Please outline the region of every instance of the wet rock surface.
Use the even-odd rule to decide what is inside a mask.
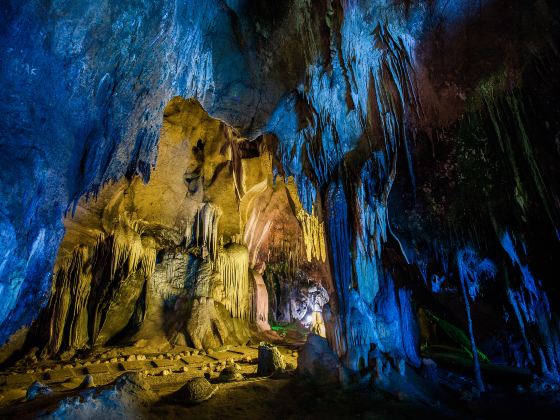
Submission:
[[[47,386],[37,381],[35,381],[27,390],[25,400],[30,401],[34,400],[37,398],[39,398],[53,394],[53,391]]]

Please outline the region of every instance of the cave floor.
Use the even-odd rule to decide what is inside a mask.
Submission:
[[[257,346],[243,346],[209,354],[192,354],[188,356],[180,356],[183,352],[152,356],[144,361],[126,362],[131,349],[113,349],[106,352],[106,357],[91,361],[82,366],[58,364],[51,369],[36,366],[34,374],[12,371],[7,375],[3,372],[0,381],[0,418],[36,418],[52,412],[59,406],[61,401],[78,395],[85,390],[81,384],[86,375],[92,375],[96,387],[101,389],[110,384],[121,375],[128,372],[143,372],[145,380],[157,397],[157,401],[146,401],[129,408],[132,418],[151,418],[242,419],[265,418],[281,419],[294,418],[411,418],[416,417],[437,418],[439,414],[432,409],[414,403],[404,402],[370,390],[348,391],[298,377],[292,369],[283,374],[264,377],[257,377]],[[214,368],[210,381],[220,386],[212,398],[198,405],[188,405],[178,397],[178,392],[188,379],[199,376],[208,371],[208,364]],[[238,364],[246,379],[238,382],[218,383],[220,363],[233,358]],[[38,380],[53,389],[53,394],[26,402],[26,391],[34,380]],[[278,346],[286,362],[294,367],[297,360],[297,349],[292,346]],[[118,353],[116,362],[112,361],[114,352]],[[130,370],[131,366],[144,368]]]
[[[166,352],[145,353],[135,347],[119,348],[106,348],[100,353],[90,354],[81,358],[76,356],[67,362],[43,361],[20,363],[0,374],[0,419],[17,419],[35,418],[51,413],[59,407],[63,401],[71,401],[73,397],[84,396],[83,380],[90,374],[96,391],[109,388],[120,375],[141,371],[143,380],[157,397],[151,400],[136,399],[128,402],[126,418],[148,418],[245,419],[261,418],[282,419],[307,419],[358,418],[371,419],[516,417],[538,413],[548,419],[555,409],[550,403],[550,398],[546,399],[526,393],[517,395],[497,392],[485,394],[482,398],[470,401],[454,397],[447,391],[439,387],[433,391],[439,396],[427,403],[404,393],[392,393],[364,388],[345,390],[298,376],[295,372],[299,343],[285,343],[277,345],[289,367],[285,373],[268,377],[256,376],[258,345],[228,347],[208,353],[197,351],[191,348],[176,346]],[[187,405],[179,391],[188,380],[208,374],[211,382],[218,385],[218,389],[211,399],[197,405]],[[238,382],[219,383],[219,371],[232,360],[238,364],[245,378]],[[39,381],[53,390],[52,394],[27,401],[26,394],[33,381]],[[55,418],[93,418],[88,416],[75,417],[69,415]],[[424,386],[425,382],[416,382],[416,388]],[[441,398],[443,405],[433,403]]]
[[[65,361],[48,360],[40,361],[31,361],[22,359],[4,371],[0,373],[0,409],[25,401],[26,391],[33,382],[38,381],[48,386],[57,394],[64,395],[83,388],[82,384],[87,375],[91,376],[96,387],[107,385],[123,374],[129,372],[140,372],[144,374],[149,384],[156,387],[164,394],[168,388],[185,382],[189,379],[208,373],[217,378],[221,369],[229,362],[233,361],[239,365],[244,375],[252,375],[256,372],[258,351],[258,345],[228,346],[216,351],[206,352],[183,346],[175,346],[160,353],[149,349],[140,349],[133,347],[120,347],[104,348],[102,352],[95,352],[82,356],[76,355]],[[279,347],[286,362],[294,366],[297,362],[297,345],[283,345]]]
[[[157,396],[157,400],[131,407],[131,418],[195,418],[200,419],[221,418],[243,419],[262,418],[410,418],[422,414],[433,419],[438,414],[433,409],[406,402],[370,391],[345,391],[298,377],[293,370],[297,363],[298,341],[277,345],[287,364],[288,370],[284,374],[265,377],[256,376],[258,345],[230,347],[209,354],[189,348],[176,347],[166,353],[146,353],[134,348],[105,348],[102,353],[91,354],[83,358],[75,357],[69,362],[44,361],[33,364],[21,362],[4,372],[0,372],[0,418],[35,418],[53,412],[63,400],[68,400],[84,392],[83,380],[90,374],[96,389],[106,388],[122,375],[131,372],[142,372],[145,381]],[[206,374],[210,374],[210,381],[220,386],[210,400],[194,406],[188,405],[177,396],[177,392],[189,379]],[[246,380],[238,382],[219,383],[219,370],[232,359],[238,364]],[[29,401],[25,400],[27,391],[34,381],[39,381],[49,387],[54,393]]]

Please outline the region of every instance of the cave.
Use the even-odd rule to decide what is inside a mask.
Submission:
[[[554,419],[560,412],[560,291],[556,266],[560,252],[560,4],[553,0],[124,0],[4,0],[0,10],[0,417],[65,419],[114,418],[481,418],[535,416]]]

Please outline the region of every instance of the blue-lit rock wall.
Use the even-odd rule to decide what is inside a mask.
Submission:
[[[334,327],[333,345],[349,367],[357,370],[373,348],[417,365],[419,361],[417,329],[408,291],[395,287],[390,274],[381,267],[381,253],[388,234],[387,200],[395,175],[398,154],[405,152],[401,159],[409,161],[409,131],[420,112],[414,67],[414,34],[418,29],[419,10],[415,10],[408,20],[397,18],[399,11],[382,2],[348,2],[339,5],[339,11],[330,2],[330,63],[319,60],[309,66],[306,77],[293,94],[286,97],[271,118],[267,129],[277,135],[285,174],[295,177],[304,206],[310,213],[314,204],[326,207],[329,244],[340,314],[340,323]],[[308,118],[302,126],[300,119],[302,106]],[[327,191],[320,197],[320,190]]]
[[[34,319],[49,295],[52,268],[63,232],[62,217],[83,194],[93,194],[106,181],[140,173],[147,180],[154,162],[163,109],[172,96],[196,97],[210,114],[252,138],[267,132],[278,138],[278,176],[294,176],[304,209],[315,210],[326,222],[334,296],[329,340],[346,365],[355,369],[377,351],[416,365],[420,362],[417,309],[421,306],[452,318],[468,332],[473,355],[493,330],[480,331],[490,306],[505,316],[494,327],[525,343],[518,365],[539,365],[540,371],[558,379],[559,341],[553,262],[558,253],[558,189],[557,102],[551,92],[557,92],[554,40],[556,8],[552,1],[534,1],[522,6],[503,1],[432,0],[428,1],[290,0],[274,2],[236,0],[11,1],[0,5],[0,169],[0,342]],[[530,102],[539,113],[520,110]],[[522,33],[517,37],[510,29],[517,25]]]
[[[1,163],[1,212],[0,341],[4,341],[17,328],[32,321],[48,297],[52,267],[63,232],[62,217],[83,194],[93,193],[105,182],[138,173],[148,179],[151,167],[155,163],[157,144],[164,106],[174,96],[195,97],[213,114],[246,131],[253,124],[258,124],[257,105],[260,97],[248,67],[247,58],[234,35],[230,20],[232,11],[221,1],[128,1],[116,2],[108,1],[6,1],[0,8],[1,43],[0,58],[2,69],[0,73],[1,97],[0,109]],[[260,113],[268,107],[263,99]]]

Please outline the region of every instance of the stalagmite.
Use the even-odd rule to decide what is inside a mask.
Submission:
[[[522,406],[534,417],[560,407],[560,309],[557,259],[560,254],[560,0],[502,1],[398,0],[257,0],[28,1],[4,0],[0,12],[0,184],[0,418],[50,416],[54,418],[152,418],[165,413],[185,417],[208,417],[217,413],[232,417],[368,417],[373,388],[375,411],[395,417],[523,417]],[[288,363],[257,373],[275,376],[254,379],[257,342],[272,342]],[[191,377],[204,375],[212,384],[211,391],[185,401],[183,384]],[[215,381],[248,380],[223,384],[214,401],[187,408],[213,395]],[[34,397],[36,381],[53,391]],[[299,374],[311,372],[310,381],[292,376],[297,362]]]

